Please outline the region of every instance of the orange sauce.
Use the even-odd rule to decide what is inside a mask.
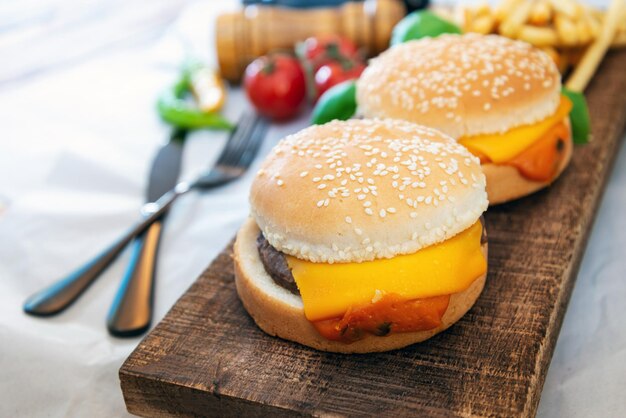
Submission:
[[[552,180],[557,173],[559,166],[564,155],[564,149],[565,141],[569,141],[569,131],[564,123],[562,122],[557,124],[548,131],[545,136],[535,143],[522,153],[509,162],[509,164],[515,166],[519,171],[521,175],[531,180],[543,182]]]
[[[383,336],[392,333],[402,332],[423,331],[436,328],[441,325],[441,320],[449,304],[450,295],[437,296],[433,297],[409,300],[403,298],[396,294],[385,294],[377,301],[367,305],[350,308],[342,317],[312,322],[314,326],[321,335],[330,340],[348,343],[354,342],[363,338],[368,334]]]
[[[560,122],[552,127],[544,136],[516,157],[504,164],[511,165],[517,168],[521,175],[530,180],[544,182],[552,180],[557,173],[559,166],[564,155],[564,145],[565,141],[570,141],[570,132],[564,122]],[[483,153],[473,152],[479,158],[481,164],[491,163],[490,159]]]

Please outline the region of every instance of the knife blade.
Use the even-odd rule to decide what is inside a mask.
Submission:
[[[183,146],[187,131],[183,130],[175,130],[170,137],[168,142],[161,147],[154,158],[149,175],[148,185],[146,189],[146,202],[154,202],[164,194],[176,185],[181,169]]]
[[[142,334],[150,327],[153,309],[154,291],[154,284],[156,276],[156,257],[158,250],[164,217],[155,222],[142,234],[134,240],[129,264],[122,278],[120,286],[114,299],[107,318],[107,326],[110,333],[118,337],[130,337]],[[146,202],[153,202],[170,190],[176,185],[181,169],[184,140],[187,132],[183,130],[175,130],[167,143],[161,146],[153,160],[146,190]]]

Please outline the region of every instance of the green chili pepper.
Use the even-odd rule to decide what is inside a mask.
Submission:
[[[356,80],[348,80],[334,86],[328,90],[321,96],[314,109],[312,115],[312,124],[322,124],[336,119],[341,120],[346,120],[350,118],[355,114],[357,106],[356,99]]]
[[[410,14],[397,23],[393,30],[390,43],[392,46],[401,43],[411,40],[427,37],[436,37],[444,33],[461,34],[462,32],[460,28],[454,24],[438,16],[432,12],[427,10],[421,10]]]
[[[162,92],[157,101],[157,109],[159,114],[163,120],[177,127],[187,129],[208,128],[229,130],[233,129],[234,125],[224,117],[217,113],[209,113],[203,112],[192,104],[185,100],[191,89],[191,80],[193,72],[202,68],[201,64],[194,61],[185,64],[182,69],[180,78],[174,85]]]
[[[573,140],[574,144],[585,144],[589,142],[591,127],[589,112],[585,97],[583,93],[570,90],[563,87],[561,92],[572,102],[573,106],[569,114]]]

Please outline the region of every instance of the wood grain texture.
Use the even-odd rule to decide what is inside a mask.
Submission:
[[[266,335],[257,328],[238,300],[234,284],[230,245],[211,265],[181,298],[164,319],[139,345],[120,369],[121,384],[128,411],[145,416],[408,416],[534,416],[547,370],[596,210],[624,129],[626,114],[626,54],[625,50],[611,53],[605,60],[587,92],[593,123],[594,139],[592,143],[576,148],[572,164],[552,187],[520,201],[490,209],[486,217],[489,236],[489,275],[484,292],[472,310],[449,330],[423,343],[401,350],[381,354],[347,355],[323,353]]]

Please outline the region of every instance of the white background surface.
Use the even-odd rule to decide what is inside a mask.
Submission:
[[[212,16],[217,12],[217,2],[191,3],[171,26],[136,42],[120,43],[27,77],[0,79],[0,203],[0,288],[0,416],[107,417],[126,415],[117,375],[119,367],[140,339],[118,340],[107,335],[104,320],[127,260],[126,252],[70,310],[52,319],[37,319],[22,314],[21,304],[28,295],[66,273],[102,249],[137,218],[151,158],[169,131],[153,112],[156,94],[176,76],[176,65],[187,51],[210,58]],[[626,417],[626,282],[623,277],[626,270],[626,148],[621,149],[597,218],[546,381],[538,417]],[[168,218],[159,257],[155,324],[234,234],[248,212],[247,195],[251,175],[240,181],[204,195],[194,193],[182,199]],[[184,153],[185,178],[209,165],[224,141],[224,133],[198,132],[189,137]],[[308,124],[306,114],[297,122],[272,128],[261,153],[265,153],[280,137]],[[231,94],[226,112],[234,121],[246,104],[240,93]],[[5,56],[0,61],[0,67],[14,64]],[[0,36],[7,24],[0,18]],[[15,54],[29,53],[13,48]]]

